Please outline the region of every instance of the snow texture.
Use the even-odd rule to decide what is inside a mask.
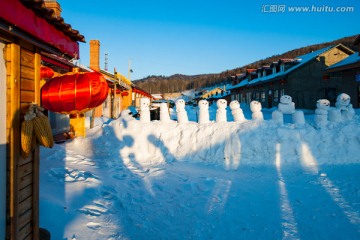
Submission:
[[[292,97],[288,95],[282,95],[280,99],[280,103],[278,105],[278,110],[284,114],[291,114],[295,113],[295,104],[296,103],[292,102]]]
[[[283,125],[278,125],[271,121],[272,109],[261,109],[265,121],[254,121],[249,106],[241,106],[248,121],[241,123],[232,121],[217,123],[215,109],[206,107],[209,124],[197,124],[196,119],[196,107],[186,106],[190,122],[178,125],[174,120],[167,123],[159,121],[144,122],[133,118],[124,110],[119,119],[95,118],[95,128],[87,129],[87,138],[78,138],[56,145],[52,149],[40,147],[40,226],[50,231],[52,239],[116,240],[121,239],[171,239],[175,240],[196,239],[360,239],[360,112],[357,108],[353,119],[330,124],[320,129],[315,127],[313,111],[305,111],[305,125],[294,124],[285,116]]]
[[[337,95],[337,100],[335,104],[336,108],[340,110],[341,112],[341,116],[344,121],[350,120],[354,117],[355,113],[355,112],[351,103],[350,102],[350,97],[348,94],[344,93]]]
[[[185,101],[182,99],[177,99],[175,103],[176,107],[177,119],[178,123],[188,123],[188,117],[187,113],[185,109]]]
[[[169,113],[169,111],[167,103],[166,104],[165,102],[160,104],[160,121],[163,122],[169,122],[171,121]]]
[[[140,99],[140,121],[144,123],[150,122],[151,118],[150,117],[150,99],[145,97]]]
[[[318,128],[322,128],[326,126],[328,123],[328,112],[330,108],[330,104],[329,100],[325,99],[321,99],[317,101],[316,106],[317,107],[315,110],[315,121],[316,125]]]
[[[252,112],[252,119],[255,120],[260,121],[264,120],[263,115],[262,111],[261,113],[262,108],[261,103],[257,101],[252,101],[250,104],[250,108]]]
[[[231,110],[231,113],[235,122],[243,123],[243,122],[247,121],[244,115],[243,111],[240,106],[240,103],[236,100],[234,100],[230,102],[229,106]]]
[[[224,99],[220,99],[218,100],[217,101],[217,107],[216,118],[216,122],[227,122],[227,113],[226,109],[227,105],[227,101]]]
[[[209,104],[207,100],[200,100],[198,104],[199,110],[199,114],[198,123],[200,124],[209,123]]]

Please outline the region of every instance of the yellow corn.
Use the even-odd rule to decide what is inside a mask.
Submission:
[[[28,121],[26,120],[22,122],[21,129],[21,138],[22,156],[25,158],[27,158],[33,149],[34,145],[33,142],[36,141],[33,137],[33,121]]]
[[[41,145],[48,148],[52,148],[54,144],[53,135],[52,137],[51,127],[47,117],[44,115],[39,115],[32,120],[34,123],[34,129],[35,135],[37,139]]]

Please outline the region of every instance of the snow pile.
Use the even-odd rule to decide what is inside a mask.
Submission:
[[[136,120],[125,112],[120,119],[95,121],[99,125],[88,131],[86,138],[78,138],[50,149],[41,148],[40,191],[40,226],[50,230],[53,239],[104,239],[108,240],[123,239],[335,239],[360,239],[360,174],[360,112],[356,109],[356,115],[352,120],[335,123],[331,122],[321,128],[316,127],[314,112],[304,110],[306,122],[302,125],[291,124],[292,119],[284,116],[284,124],[280,125],[271,120],[272,109],[262,109],[264,121],[251,120],[252,113],[249,106],[240,106],[247,120],[243,122],[216,122],[216,107],[210,106],[204,124],[197,123],[197,109],[186,106],[189,122],[185,123],[155,121],[147,122]],[[227,108],[227,121],[232,121],[231,109]],[[329,230],[329,222],[334,223]]]

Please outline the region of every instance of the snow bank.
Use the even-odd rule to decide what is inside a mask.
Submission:
[[[281,156],[282,164],[347,164],[360,162],[360,136],[359,119],[347,122],[329,124],[326,128],[316,129],[313,121],[309,121],[304,125],[285,124],[280,126],[269,120],[261,122],[251,120],[244,123],[232,122],[218,123],[213,121],[205,124],[199,124],[195,122],[190,122],[186,124],[179,124],[175,122],[165,123],[158,121],[143,123],[134,119],[130,120],[120,118],[89,131],[87,139],[77,139],[93,149],[98,147],[103,151],[111,151],[125,161],[133,161],[142,165],[159,164],[174,161],[189,161],[220,165],[228,169],[235,169],[242,165],[274,165],[277,154]],[[316,159],[310,163],[307,158]]]

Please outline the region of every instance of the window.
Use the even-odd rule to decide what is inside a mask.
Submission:
[[[250,92],[246,93],[246,102],[249,103],[250,103],[252,98],[252,94],[253,93]]]
[[[284,72],[285,70],[285,66],[286,65],[282,64],[280,66],[280,72]]]
[[[284,95],[285,95],[285,91],[286,90],[282,89],[280,91],[280,97]]]
[[[265,92],[261,92],[261,102],[265,102],[266,98],[266,96]]]
[[[274,102],[278,102],[279,100],[279,91],[278,90],[274,90],[273,100]]]
[[[260,98],[260,93],[258,91],[256,94],[256,100],[259,100]]]
[[[272,69],[272,73],[275,74],[276,72],[276,67],[273,67]]]

